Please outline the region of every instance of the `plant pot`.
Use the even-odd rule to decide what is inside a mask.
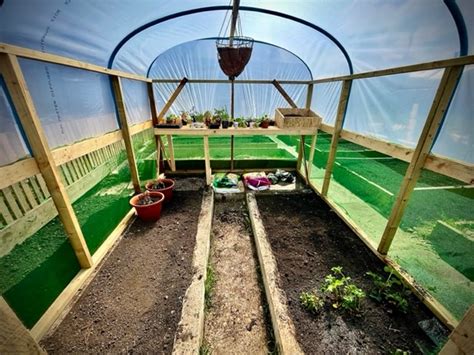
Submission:
[[[159,219],[161,215],[162,208],[165,198],[164,193],[151,191],[149,194],[151,198],[157,198],[158,200],[151,204],[145,205],[141,205],[138,203],[139,199],[142,194],[137,195],[133,197],[129,200],[130,205],[134,207],[139,218],[145,221],[155,221]]]
[[[164,194],[165,198],[164,203],[167,203],[171,201],[173,196],[173,192],[175,184],[174,180],[170,179],[159,179],[158,181],[164,183],[166,187],[161,189],[154,189],[152,188],[153,182],[148,182],[145,186],[146,190],[150,191],[151,192],[159,192],[163,194]]]
[[[229,121],[222,121],[222,128],[227,129],[229,126]]]
[[[270,124],[270,121],[269,120],[265,120],[261,122],[260,125],[261,128],[268,128]]]
[[[216,129],[220,128],[220,123],[210,123],[209,128],[212,129]]]

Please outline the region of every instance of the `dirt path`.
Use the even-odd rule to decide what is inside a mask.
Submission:
[[[53,334],[42,342],[42,346],[51,354],[76,353],[171,353],[174,336],[180,318],[183,298],[192,276],[192,258],[199,214],[201,205],[202,191],[175,191],[173,201],[164,208],[161,219],[155,223],[145,223],[138,220],[134,223],[69,313]]]
[[[257,261],[247,215],[245,203],[243,198],[237,200],[215,201],[215,213],[212,234],[210,264],[214,274],[215,280],[210,299],[210,305],[207,310],[205,322],[205,335],[204,348],[215,354],[268,354],[268,337],[262,302],[263,296],[259,284],[257,273]]]

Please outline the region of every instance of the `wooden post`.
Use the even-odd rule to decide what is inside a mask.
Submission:
[[[154,99],[153,83],[147,83],[148,97],[149,97],[150,109],[152,121],[154,127],[157,123],[158,125],[158,119],[156,106],[155,97]]]
[[[210,162],[209,143],[209,138],[206,134],[204,137],[203,135],[204,149],[205,165],[206,181],[207,185],[210,185],[211,183],[211,167]]]
[[[352,80],[345,80],[342,85],[341,93],[338,106],[338,110],[335,123],[334,132],[332,138],[330,150],[326,167],[323,184],[321,192],[322,196],[326,196],[328,191],[331,176],[336,156],[336,152],[339,139],[344,119],[349,98],[350,90],[352,84]]]
[[[161,155],[162,145],[161,138],[159,135],[155,135],[156,139],[157,151],[157,160],[156,173],[156,177],[158,178],[161,172],[160,171]]]
[[[308,167],[307,171],[308,175],[308,179],[310,179],[311,175],[311,172],[313,164],[315,150],[317,139],[317,131],[316,131],[315,135],[312,136],[310,151],[309,157],[308,160]]]
[[[24,78],[18,60],[15,55],[7,54],[0,54],[0,71],[4,79],[14,104],[17,113],[31,148],[34,157],[57,209],[59,217],[63,224],[73,249],[82,268],[88,268],[92,266],[92,259],[83,235],[78,221],[62,181],[60,174],[52,156],[49,146]]]
[[[46,354],[46,352],[41,348],[6,302],[1,296],[0,299],[0,354]]]
[[[438,354],[442,355],[453,355],[474,354],[474,305],[471,306],[464,316],[463,318],[456,328],[451,333],[447,342]]]
[[[128,162],[131,174],[132,182],[134,189],[135,193],[140,193],[141,191],[139,176],[137,168],[135,156],[133,148],[132,140],[128,123],[127,118],[125,103],[123,96],[122,86],[120,78],[116,76],[112,76],[111,78],[113,86],[114,95],[118,114],[121,127],[122,135],[125,145]]]
[[[305,106],[308,110],[309,108],[310,110],[312,101],[314,85],[312,84],[308,84],[307,93],[306,101]]]
[[[272,82],[275,87],[285,99],[289,104],[292,108],[297,108],[297,106],[291,98],[283,88],[278,82],[276,79],[272,81]]]
[[[234,110],[234,103],[235,105],[234,97],[235,93],[234,88],[234,79],[232,79],[231,82],[231,121],[233,121],[235,113]],[[230,154],[231,162],[230,170],[233,171],[234,169],[234,137],[235,136],[231,135],[230,146],[231,144],[231,150]],[[235,2],[234,5],[235,7]]]
[[[419,139],[411,161],[408,167],[396,200],[394,204],[379,245],[377,250],[383,255],[387,254],[402,218],[409,199],[420,175],[444,116],[447,110],[450,101],[462,72],[463,66],[457,66],[445,69],[429,113]]]
[[[173,139],[171,135],[167,135],[168,149],[169,154],[170,166],[171,171],[175,172],[176,170],[176,165],[174,155]]]
[[[178,86],[173,93],[160,112],[157,119],[159,123],[165,115],[184,87],[188,80],[187,78],[183,78],[180,82]]]

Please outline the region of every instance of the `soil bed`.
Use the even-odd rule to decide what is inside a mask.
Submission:
[[[160,220],[155,223],[143,222],[137,219],[129,229],[117,246],[104,262],[99,271],[68,314],[52,335],[42,341],[42,346],[50,353],[122,353],[126,352],[147,353],[172,353],[174,335],[181,315],[182,301],[192,277],[192,260],[198,221],[202,198],[202,191],[175,191],[173,199],[163,210]]]
[[[242,195],[235,195],[223,200],[217,195],[215,203],[214,219],[212,231],[210,265],[215,280],[208,299],[205,320],[205,334],[204,347],[216,354],[267,354],[272,346],[270,340],[272,336],[267,326],[264,297],[259,281],[257,265],[257,258],[245,203]]]
[[[409,298],[409,309],[406,314],[379,303],[367,296],[374,285],[365,272],[371,271],[383,275],[383,264],[324,202],[314,194],[274,195],[257,196],[257,200],[267,235],[277,262],[279,274],[279,285],[286,293],[289,312],[295,326],[298,342],[306,354],[329,353],[393,353],[398,349],[420,354],[419,344],[426,348],[433,348],[431,342],[418,325],[419,321],[434,318],[429,311],[413,294]],[[326,275],[330,274],[333,266],[342,266],[346,276],[350,276],[353,282],[367,293],[361,316],[357,316],[343,310],[334,310],[328,301],[319,314],[313,315],[301,307],[299,297],[300,293],[319,289]]]

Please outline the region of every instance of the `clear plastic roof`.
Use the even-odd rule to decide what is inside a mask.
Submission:
[[[307,80],[444,59],[474,53],[474,0],[305,0],[241,0],[239,13],[243,35],[255,38],[254,54],[239,79]],[[224,79],[217,62],[214,40],[231,8],[231,2],[212,0],[123,0],[119,1],[105,0],[5,0],[0,7],[0,42],[65,56],[107,67],[119,69],[155,78]],[[119,128],[107,76],[40,62],[22,60],[21,64],[51,146],[56,147]],[[410,147],[415,146],[438,84],[442,70],[355,81],[351,93],[344,128]],[[433,149],[436,154],[472,163],[474,146],[472,96],[473,91],[472,68],[466,68]],[[271,85],[236,85],[236,116],[254,116],[266,113],[272,115],[276,107],[287,106],[282,97]],[[188,84],[170,110],[176,113],[182,110],[206,110],[229,105],[229,84]],[[0,128],[7,133],[8,152],[3,156],[0,165],[13,161],[28,153],[3,86],[0,97]],[[124,80],[124,90],[130,122],[137,123],[149,116],[146,84]],[[341,83],[315,85],[312,107],[330,124],[334,121]],[[160,109],[177,84],[155,84],[155,96]],[[286,85],[285,89],[298,105],[305,105],[306,85]]]

